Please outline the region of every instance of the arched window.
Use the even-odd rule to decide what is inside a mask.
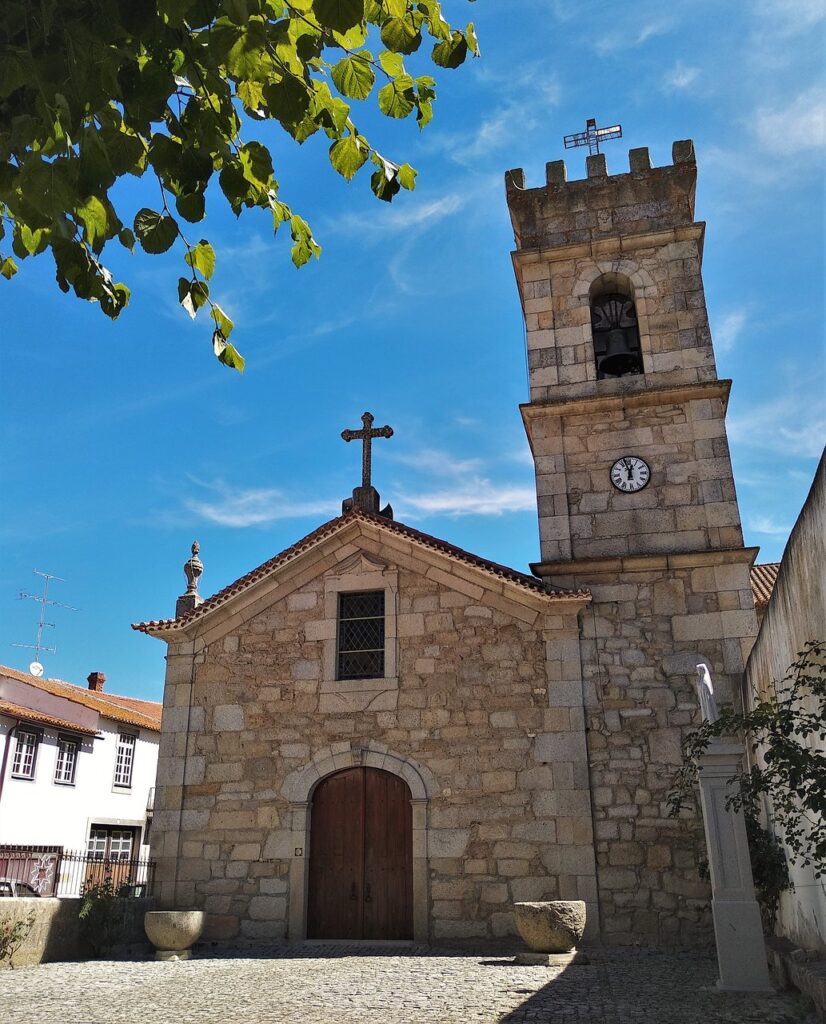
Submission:
[[[639,330],[634,302],[628,296],[615,292],[595,296],[591,302],[591,318],[596,367],[598,379],[614,378],[643,373],[643,368]]]

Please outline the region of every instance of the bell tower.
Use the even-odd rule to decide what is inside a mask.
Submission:
[[[696,166],[692,141],[673,145],[673,165],[652,168],[647,148],[630,151],[630,173],[608,176],[604,153],[587,157],[587,179],[568,182],[563,161],[548,163],[546,187],[525,189],[522,170],[507,175],[507,197],[515,234],[514,265],[527,326],[530,402],[521,408],[535,459],[542,563],[638,554],[730,549],[743,546],[723,416],[731,382],[717,378],[701,274],[704,223],[694,221]],[[624,463],[611,475],[618,460],[632,456],[646,464],[649,476],[643,489]]]
[[[514,268],[526,324],[530,399],[521,409],[535,464],[541,559],[531,567],[552,585],[589,588],[594,598],[579,627],[602,931],[661,941],[700,942],[709,934],[710,917],[702,907],[707,890],[695,867],[703,851],[702,835],[667,818],[665,798],[681,756],[681,735],[700,719],[694,683],[698,663],[709,667],[719,700],[733,699],[757,628],[748,570],[757,550],[744,548],[725,427],[725,412],[731,382],[717,377],[701,273],[705,224],[694,219],[697,165],[692,141],[674,142],[671,165],[652,168],[647,148],[630,150],[628,172],[609,176],[604,153],[587,156],[587,178],[568,181],[563,161],[550,162],[543,187],[526,188],[522,169],[506,173],[506,196],[515,234]]]

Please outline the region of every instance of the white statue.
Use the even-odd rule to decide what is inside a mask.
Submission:
[[[697,664],[696,669],[698,676],[697,689],[703,720],[709,722],[716,722],[719,717],[719,713],[714,695],[714,690],[709,670],[707,664]]]

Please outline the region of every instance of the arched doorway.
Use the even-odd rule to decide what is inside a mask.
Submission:
[[[313,794],[311,815],[307,936],[314,939],[413,939],[412,813],[410,789],[402,778],[384,770],[368,767],[351,767],[333,774],[320,781]]]

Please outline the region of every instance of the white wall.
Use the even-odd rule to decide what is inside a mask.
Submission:
[[[16,738],[11,737],[0,801],[0,844],[60,845],[69,850],[85,850],[91,823],[143,827],[145,823],[148,792],[155,784],[159,734],[141,729],[136,740],[131,789],[117,789],[113,784],[119,728],[118,723],[101,718],[99,722],[100,738],[83,737],[79,750],[73,787],[54,783],[58,731],[48,727],[44,729],[38,749],[34,780],[13,778],[11,772]],[[15,723],[11,719],[0,717],[0,760],[9,734]],[[134,856],[148,857],[148,848],[145,844]]]
[[[781,569],[746,668],[746,700],[771,699],[772,682],[781,680],[805,643],[812,640],[826,640],[826,469],[826,455],[821,461],[810,493],[792,532],[782,559]],[[795,889],[781,896],[776,931],[800,946],[826,952],[826,880],[817,876],[812,868],[802,868],[788,853],[790,873]],[[811,745],[824,750],[823,742],[811,738]],[[813,696],[807,710],[816,711],[817,705]]]

